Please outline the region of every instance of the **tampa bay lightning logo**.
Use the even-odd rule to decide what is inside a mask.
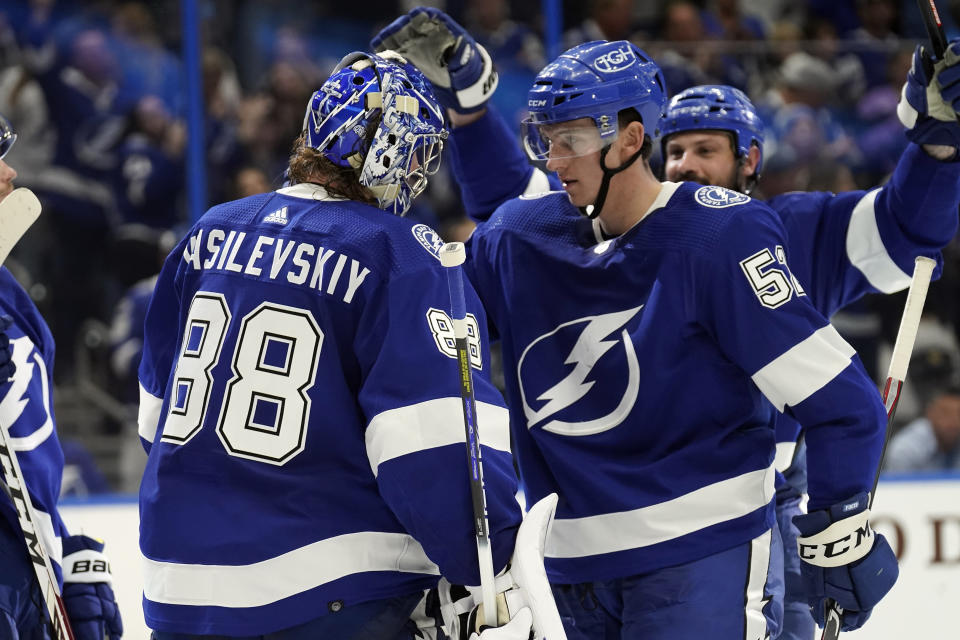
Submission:
[[[523,407],[528,429],[540,425],[544,430],[567,436],[586,436],[611,429],[622,423],[634,406],[639,391],[640,373],[636,351],[628,331],[624,327],[641,311],[642,305],[622,311],[581,318],[563,324],[536,339],[525,348],[518,362],[517,369]],[[583,400],[598,381],[590,379],[595,367],[608,352],[612,362],[621,362],[625,371],[618,371],[616,376],[605,379],[603,385],[621,385],[614,389],[605,389],[620,399],[614,408],[602,415],[589,415],[583,420],[563,420],[552,417]],[[584,402],[575,413],[590,413],[594,405]],[[566,373],[560,380],[545,379],[551,372]]]
[[[750,201],[750,197],[738,192],[723,187],[715,186],[705,186],[698,189],[695,193],[695,198],[699,203],[711,208],[723,208],[743,204]]]
[[[439,251],[444,242],[437,232],[427,225],[421,223],[412,227],[411,232],[419,243],[435,258],[440,261]]]

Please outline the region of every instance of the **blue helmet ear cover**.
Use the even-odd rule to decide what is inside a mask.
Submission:
[[[701,130],[727,131],[733,135],[737,158],[746,158],[751,146],[756,145],[761,153],[754,176],[758,177],[762,168],[763,157],[764,125],[751,101],[741,90],[725,85],[703,85],[686,89],[670,100],[661,128],[661,149],[666,157],[666,145],[668,137],[677,133]]]
[[[538,123],[562,122],[588,117],[594,120],[602,138],[612,141],[617,134],[617,115],[622,111],[632,107],[639,113],[647,135],[655,140],[659,135],[659,127],[666,105],[666,86],[661,70],[651,58],[637,46],[625,40],[588,42],[569,49],[543,69],[538,75],[528,95],[529,120]]]

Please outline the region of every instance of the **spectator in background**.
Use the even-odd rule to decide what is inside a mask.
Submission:
[[[885,84],[887,80],[887,68],[890,57],[899,47],[898,35],[893,31],[897,21],[897,7],[894,0],[856,0],[857,14],[861,23],[860,27],[851,32],[850,38],[857,46],[856,50],[864,69],[868,88]]]
[[[204,106],[206,115],[205,142],[207,153],[207,178],[208,204],[215,204],[232,199],[230,192],[230,179],[245,161],[246,155],[238,135],[238,107],[242,100],[241,90],[234,65],[228,56],[218,48],[208,47],[203,50],[202,67]]]
[[[884,470],[890,472],[915,472],[960,471],[960,386],[954,385],[929,389],[923,417],[917,418],[908,424],[891,439],[885,459]]]
[[[835,24],[825,19],[814,17],[805,21],[803,32],[805,40],[813,41],[807,52],[824,61],[830,68],[833,73],[833,87],[839,102],[853,104],[863,93],[866,87],[866,80],[862,63],[857,55],[845,49],[842,42],[839,38]],[[897,98],[899,98],[899,89],[908,69],[904,69],[896,75]],[[907,53],[912,55],[912,45]]]
[[[119,160],[113,183],[115,190],[114,196],[121,224],[141,224],[160,229],[169,229],[182,220],[182,197],[184,186],[184,168],[183,155],[186,138],[185,128],[182,122],[175,120],[159,97],[150,95],[142,97],[130,114],[128,131],[118,153]]]
[[[710,34],[704,24],[703,15],[697,5],[688,0],[670,0],[665,7],[660,34],[666,42],[663,48],[651,47],[652,55],[657,61],[664,75],[668,93],[673,94],[691,86],[705,84],[725,84],[746,90],[748,78],[743,66],[732,56],[720,52],[717,46],[704,46],[706,41],[716,45],[718,34]]]
[[[149,94],[158,96],[169,110],[176,112],[184,105],[183,83],[177,58],[164,47],[153,14],[144,2],[123,2],[113,10],[111,16],[111,27],[120,54],[119,59],[123,74],[122,86],[129,97],[127,101],[136,102],[141,96]]]
[[[707,9],[703,14],[704,20],[710,32],[726,40],[762,40],[765,36],[765,29],[762,21],[751,14],[745,13],[742,9],[740,0],[712,0],[707,3]]]
[[[903,47],[891,59],[888,65],[888,84],[875,87],[866,92],[856,105],[858,120],[864,124],[866,128],[858,135],[857,143],[864,161],[863,168],[869,172],[872,180],[877,181],[881,180],[894,169],[902,151],[907,147],[907,139],[898,133],[903,129],[895,111],[900,97],[901,80],[909,70],[912,58],[912,48]]]
[[[255,167],[247,166],[240,169],[233,178],[233,192],[230,198],[232,200],[243,198],[260,193],[264,193],[271,190],[270,180],[263,171]]]
[[[590,0],[588,4],[588,17],[580,24],[566,32],[563,37],[564,49],[569,48],[585,42],[596,40],[613,40],[629,39],[633,29],[633,2],[629,0]]]
[[[526,25],[511,21],[509,3],[505,0],[470,0],[467,9],[467,21],[470,31],[495,61],[501,74],[508,73],[518,69],[535,73],[546,64],[543,46],[536,34]]]

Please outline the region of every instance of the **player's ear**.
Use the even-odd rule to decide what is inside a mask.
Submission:
[[[625,159],[630,157],[640,150],[643,144],[645,130],[643,124],[638,121],[632,121],[618,133],[618,138],[621,143],[621,150]]]
[[[760,160],[760,149],[755,144],[750,146],[749,151],[742,165],[743,176],[748,177],[754,175],[755,172]]]

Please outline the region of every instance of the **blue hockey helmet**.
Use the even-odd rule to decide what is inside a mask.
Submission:
[[[0,113],[0,160],[9,152],[17,138],[17,134],[13,130],[8,120]]]
[[[541,71],[528,95],[529,116],[523,123],[525,148],[533,160],[546,160],[550,152],[550,141],[541,134],[541,126],[588,117],[594,121],[599,136],[593,145],[581,145],[579,152],[575,149],[572,155],[583,155],[607,146],[616,138],[618,112],[632,107],[638,111],[647,135],[656,140],[666,101],[665,82],[661,70],[646,53],[628,41],[593,41],[570,48]]]
[[[359,183],[369,188],[376,197],[380,208],[404,215],[415,197],[425,189],[428,177],[438,170],[444,140],[447,136],[442,111],[429,84],[419,71],[399,56],[390,52],[378,55],[356,52],[343,58],[327,81],[312,96],[304,118],[305,144],[319,151],[336,166],[357,170]],[[376,127],[368,149],[367,140],[369,128]]]
[[[661,128],[661,146],[665,159],[667,138],[673,134],[695,130],[717,130],[732,133],[735,139],[735,153],[738,158],[745,158],[754,143],[758,148],[760,155],[754,176],[759,176],[763,159],[763,124],[750,100],[741,90],[725,85],[702,85],[686,89],[670,100]]]

